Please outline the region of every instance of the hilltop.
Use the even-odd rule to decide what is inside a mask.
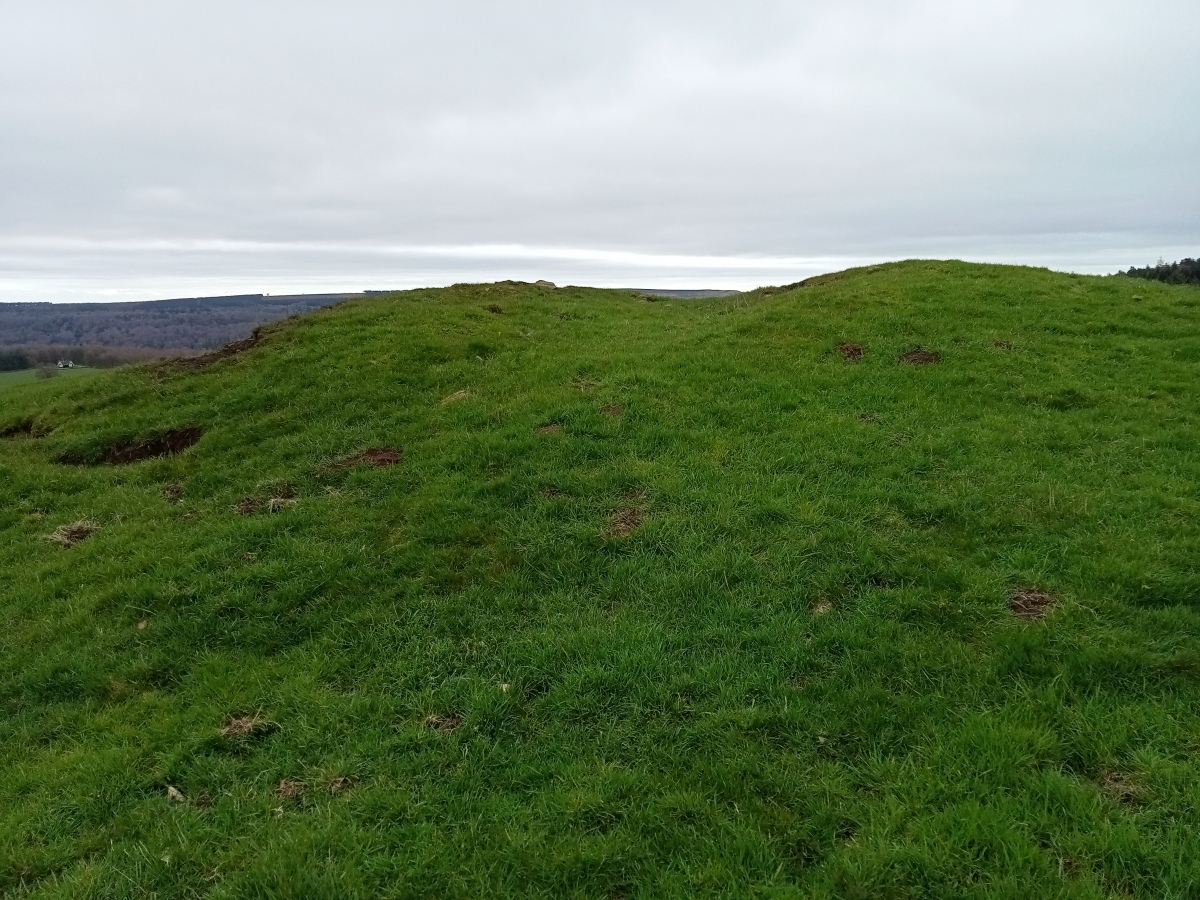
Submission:
[[[1200,295],[1193,287],[952,262],[911,260],[728,297],[665,300],[631,292],[504,283],[366,296],[263,327],[249,340],[203,357],[13,386],[0,393],[0,890],[17,897],[709,897],[1189,896],[1200,881],[1200,528],[1197,524]]]

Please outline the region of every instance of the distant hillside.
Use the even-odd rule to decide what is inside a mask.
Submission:
[[[208,349],[246,337],[255,326],[332,304],[352,294],[320,294],[276,296],[249,294],[232,296],[129,302],[66,304],[36,303],[0,303],[0,346],[49,345],[59,347],[82,345],[163,349]]]

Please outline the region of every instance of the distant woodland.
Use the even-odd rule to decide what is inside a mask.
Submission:
[[[138,302],[70,304],[32,303],[0,303],[0,371],[31,367],[69,358],[79,365],[108,366],[141,361],[159,356],[185,354],[219,346],[248,336],[255,326],[335,303],[350,295],[337,294],[274,296],[251,295]]]
[[[1174,263],[1166,263],[1160,262],[1153,267],[1133,268],[1119,274],[1128,276],[1159,281],[1172,284],[1189,284],[1200,285],[1200,260],[1188,258]]]

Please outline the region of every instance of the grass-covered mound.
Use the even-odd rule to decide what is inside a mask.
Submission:
[[[914,262],[877,267],[715,301],[652,301],[624,292],[504,284],[418,291],[345,303],[274,327],[225,356],[14,387],[0,397],[0,891],[19,897],[219,897],[1192,896],[1200,883],[1200,455],[1200,295],[1193,288],[957,263]]]

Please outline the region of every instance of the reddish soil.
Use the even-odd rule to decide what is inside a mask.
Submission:
[[[199,356],[181,358],[171,361],[170,366],[190,370],[203,370],[224,359],[229,358],[253,348],[261,342],[263,336],[261,326],[254,329],[251,335],[244,339],[232,342],[218,349]]]
[[[385,467],[394,465],[400,462],[402,458],[402,451],[391,447],[372,447],[348,456],[326,467],[325,471],[337,471],[347,469],[364,463],[373,467]]]
[[[199,441],[203,434],[203,429],[198,426],[187,426],[167,431],[139,441],[120,441],[106,448],[97,456],[74,452],[63,453],[57,460],[61,463],[71,465],[95,465],[100,464],[125,465],[148,459],[174,455],[188,449]]]
[[[941,355],[936,351],[927,350],[922,348],[916,348],[905,353],[900,356],[900,361],[907,364],[914,365],[927,365],[936,363],[940,361]]]
[[[849,362],[856,362],[861,360],[864,354],[864,349],[861,345],[854,343],[843,343],[837,348],[843,359]]]
[[[456,714],[443,715],[435,714],[431,714],[424,721],[424,726],[441,731],[453,731],[462,725],[462,717]]]
[[[1009,603],[1010,609],[1018,618],[1031,621],[1042,619],[1059,601],[1054,595],[1033,587],[1026,587],[1016,591],[1011,595]]]

